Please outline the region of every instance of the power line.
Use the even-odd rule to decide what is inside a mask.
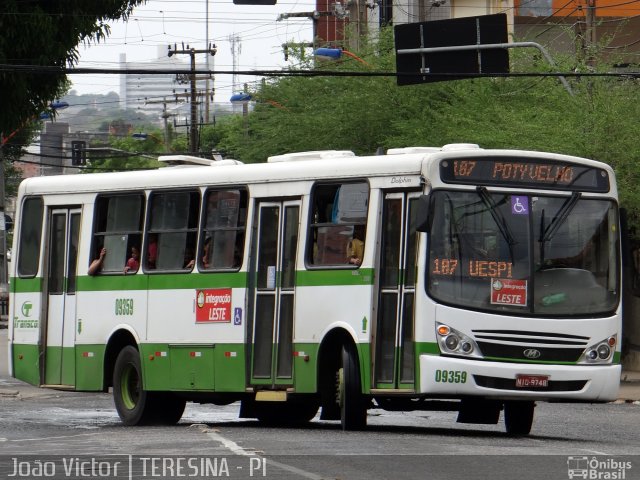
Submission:
[[[574,72],[507,72],[469,73],[451,72],[429,73],[412,72],[366,71],[316,70],[239,70],[235,72],[231,70],[196,70],[196,74],[227,75],[232,75],[236,73],[240,75],[270,77],[394,77],[417,76],[472,78],[479,77],[549,77],[561,75],[567,77],[629,77],[640,78],[640,72]],[[144,69],[103,69],[75,68],[71,69],[46,66],[0,64],[0,71],[19,73],[40,74],[47,74],[56,73],[69,75],[74,74],[78,75],[85,74],[127,75],[136,74],[192,74],[192,70]]]

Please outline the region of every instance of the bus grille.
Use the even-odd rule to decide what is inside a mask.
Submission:
[[[589,337],[551,332],[542,332],[507,330],[472,330],[476,341],[483,355],[488,358],[501,359],[508,361],[548,362],[563,362],[576,363],[589,343]]]
[[[519,391],[566,392],[579,391],[583,389],[587,382],[586,380],[558,381],[548,380],[548,387],[534,387],[528,388],[516,387],[515,383],[515,379],[509,379],[497,377],[493,377],[478,375],[473,375],[475,381],[478,386],[493,389]]]
[[[530,345],[510,345],[482,342],[476,342],[484,356],[499,359],[503,359],[509,361],[518,360],[516,361],[561,362],[569,362],[573,363],[577,362],[584,350],[583,348],[553,348]],[[535,358],[527,357],[524,352],[529,351],[535,349],[541,354]]]

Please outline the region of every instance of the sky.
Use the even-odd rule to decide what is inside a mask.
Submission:
[[[177,44],[179,50],[183,43],[199,50],[207,49],[207,1],[208,5],[209,42],[217,45],[217,54],[209,60],[210,69],[233,70],[233,58],[229,36],[240,37],[240,52],[236,69],[240,70],[257,69],[273,69],[285,66],[282,44],[286,42],[310,42],[312,38],[312,21],[306,18],[291,18],[278,21],[279,14],[314,11],[315,0],[280,0],[274,6],[234,5],[231,0],[149,0],[146,4],[136,8],[126,22],[120,21],[109,22],[111,33],[106,41],[79,47],[80,60],[77,66],[85,68],[118,68],[120,53],[126,53],[128,62],[149,62],[150,69],[154,67],[154,60],[158,58],[159,45],[167,53],[167,46]],[[72,87],[78,94],[106,94],[112,91],[119,93],[119,75],[71,75]],[[241,90],[243,82],[257,81],[260,77],[239,77],[240,86],[233,86],[233,76],[221,75],[215,78],[216,102],[228,101],[232,93]],[[196,56],[198,65],[205,65],[205,54]],[[188,65],[189,55],[177,56]]]

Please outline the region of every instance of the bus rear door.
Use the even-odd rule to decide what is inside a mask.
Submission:
[[[251,385],[286,386],[293,384],[293,338],[296,259],[299,231],[300,201],[261,202],[258,207],[257,260],[252,273],[255,277],[251,372]]]

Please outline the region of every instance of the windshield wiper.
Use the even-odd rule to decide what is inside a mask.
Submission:
[[[517,243],[512,234],[505,218],[497,207],[497,206],[492,197],[488,192],[487,187],[477,187],[478,194],[491,214],[502,236],[509,246],[510,256],[513,262],[513,246]]]
[[[581,192],[574,192],[562,205],[550,223],[543,232],[541,231],[541,243],[545,243],[551,240],[555,235],[561,226],[566,220],[578,201],[581,197]]]

